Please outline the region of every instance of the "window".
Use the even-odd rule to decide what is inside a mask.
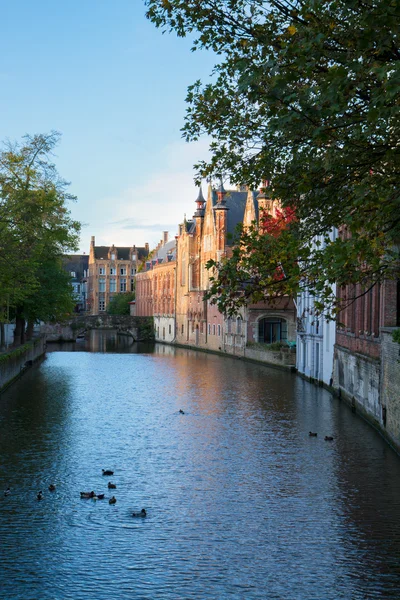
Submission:
[[[218,324],[218,336],[221,336],[221,326],[222,325]]]
[[[115,260],[116,256],[115,253],[111,253],[110,257],[112,259],[110,260]]]
[[[76,291],[79,295],[80,293],[80,284],[77,284],[76,289]]]
[[[181,329],[181,333],[184,334],[184,324],[182,324]]]
[[[105,278],[101,277],[103,278],[99,278],[99,292],[105,292],[105,288],[106,282]]]
[[[120,275],[126,275],[126,267],[124,266],[122,267],[120,267]]]
[[[171,334],[171,325],[169,325],[169,334]]]
[[[114,267],[110,267],[110,275],[116,275],[116,268]]]
[[[211,332],[211,324],[208,324],[208,333],[210,336]]]
[[[104,311],[105,309],[105,301],[103,300],[99,300],[99,311]]]
[[[215,335],[216,331],[216,327],[214,323],[213,325],[213,335]]]
[[[109,289],[110,293],[116,292],[116,280],[115,278],[111,278],[110,281],[110,287]]]
[[[239,317],[237,318],[236,329],[237,333],[240,334],[242,330],[242,321],[241,317]]]
[[[132,276],[136,274],[136,268],[131,268],[131,274]]]
[[[262,343],[266,343],[268,344],[276,342],[283,341],[287,340],[287,324],[286,320],[279,318],[268,317],[260,320],[259,322],[258,341]]]
[[[132,279],[130,281],[130,290],[132,293],[135,289],[135,281],[136,280]]]
[[[70,274],[71,277],[75,278],[76,276],[76,272],[75,271],[71,271]]]
[[[136,261],[136,254],[132,254],[131,260],[134,261]]]
[[[99,267],[99,274],[101,275],[105,275],[105,267]]]
[[[232,329],[232,319],[229,317],[227,320],[227,332],[230,333],[231,333]]]
[[[120,281],[120,292],[126,292],[126,278],[121,278]]]

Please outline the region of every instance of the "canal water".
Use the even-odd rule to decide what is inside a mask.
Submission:
[[[295,599],[316,600],[400,598],[400,459],[371,428],[330,394],[289,373],[241,361],[160,345],[145,347],[110,333],[95,332],[90,340],[47,353],[47,358],[0,396],[0,596],[5,599],[230,599]],[[80,490],[106,494],[104,500],[80,499]],[[147,510],[147,518],[132,518],[132,511]],[[114,470],[113,477],[102,476],[102,468]],[[112,506],[107,500],[113,493],[118,501]],[[116,484],[116,490],[107,490],[108,480]],[[47,491],[50,483],[56,484],[56,492]],[[44,499],[35,499],[39,490],[43,490]],[[333,442],[324,441],[324,435],[334,436]],[[8,486],[12,493],[2,496]],[[319,434],[309,438],[309,430]]]

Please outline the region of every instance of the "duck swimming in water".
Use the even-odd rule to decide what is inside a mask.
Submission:
[[[146,517],[147,514],[145,509],[144,508],[139,512],[134,512],[132,513],[132,517]]]
[[[97,494],[92,497],[93,500],[100,500],[104,499],[105,495],[106,494]]]
[[[37,500],[39,501],[43,499],[43,495],[42,491],[38,491],[40,492],[37,495]]]
[[[114,495],[113,497],[109,499],[109,504],[115,504],[117,500],[116,499]]]
[[[179,411],[180,414],[185,414],[183,410],[181,408]]]
[[[109,476],[114,474],[114,471],[108,470],[106,470],[102,469],[102,474],[106,476]]]
[[[318,434],[315,432],[311,432],[310,430],[309,435],[311,437],[317,437]]]
[[[325,441],[333,441],[334,438],[331,436],[325,436]]]
[[[50,484],[48,489],[49,489],[50,492],[52,492],[56,490],[56,486],[54,484]]]
[[[117,488],[116,484],[112,483],[113,482],[108,482],[108,489],[115,489]]]
[[[93,498],[95,496],[95,492],[93,491],[89,492],[80,492],[80,497],[86,499]]]
[[[10,493],[10,488],[8,487],[4,492],[4,496],[8,496]]]

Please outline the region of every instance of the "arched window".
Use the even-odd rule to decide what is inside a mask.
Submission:
[[[267,317],[259,320],[258,339],[259,342],[268,344],[281,341],[287,341],[287,321],[284,319],[271,317]]]

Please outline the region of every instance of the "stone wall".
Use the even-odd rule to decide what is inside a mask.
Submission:
[[[45,354],[45,338],[42,336],[34,340],[14,349],[11,349],[6,353],[1,354],[0,367],[0,392],[4,389],[25,372],[28,367]]]
[[[386,431],[388,436],[397,449],[400,450],[400,344],[393,341],[392,334],[393,328],[381,330],[382,342],[381,348],[382,352],[381,398],[381,402],[383,410],[383,416],[386,417]]]
[[[334,359],[334,379],[333,384],[336,389],[339,390],[342,396],[351,403],[354,408],[359,411],[379,429],[383,424],[380,394],[381,360],[357,353],[351,352],[349,349],[336,345]]]
[[[294,349],[284,348],[279,351],[275,351],[249,346],[251,347],[245,347],[243,356],[247,359],[271,365],[294,368],[296,363],[296,354]]]
[[[78,315],[73,317],[69,320],[62,324],[45,324],[41,325],[40,332],[45,335],[47,342],[59,342],[76,341],[77,336],[90,329],[111,329],[131,334],[137,341],[154,340],[154,326],[152,317],[140,317],[128,315],[113,315],[103,314],[101,315]]]

